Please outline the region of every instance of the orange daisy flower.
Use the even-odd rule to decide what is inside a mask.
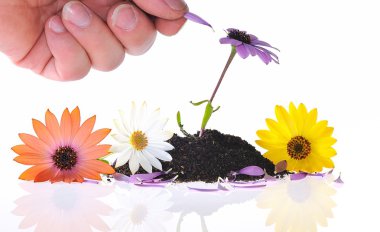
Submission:
[[[60,124],[55,116],[48,109],[45,115],[45,125],[40,121],[33,119],[33,127],[37,137],[29,134],[21,133],[18,135],[24,144],[15,146],[11,149],[19,155],[14,160],[19,163],[33,166],[22,173],[19,178],[23,180],[33,180],[36,182],[41,182],[50,180],[52,183],[60,181],[69,182],[83,182],[85,178],[88,179],[101,180],[100,174],[113,174],[115,171],[111,166],[97,159],[107,155],[111,145],[97,145],[110,133],[111,129],[102,129],[92,132],[96,120],[96,116],[89,118],[81,125],[80,109],[77,107],[71,112],[66,108],[62,115]]]

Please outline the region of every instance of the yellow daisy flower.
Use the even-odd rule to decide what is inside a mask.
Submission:
[[[336,156],[336,152],[332,145],[336,143],[336,139],[332,137],[333,127],[327,127],[328,122],[325,120],[317,122],[317,108],[308,112],[304,104],[299,104],[298,108],[292,103],[289,104],[289,113],[283,106],[275,106],[275,112],[277,120],[269,119],[265,119],[269,130],[258,130],[257,134],[260,139],[255,142],[263,148],[269,150],[263,155],[275,164],[286,159],[288,171],[301,171],[310,173],[315,172],[320,172],[324,167],[329,168],[333,168],[334,164],[330,157]]]

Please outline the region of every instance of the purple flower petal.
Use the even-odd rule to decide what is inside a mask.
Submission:
[[[135,174],[130,176],[129,181],[129,182],[136,183],[142,182],[145,181],[150,181],[156,178],[157,177],[162,175],[166,173],[166,172],[161,171],[163,172],[156,172],[144,174]]]
[[[255,36],[251,34],[249,34],[249,35],[251,42],[254,41],[258,40],[259,39]]]
[[[299,180],[306,178],[306,176],[309,174],[302,172],[294,174],[292,174],[290,176],[290,178],[292,181]]]
[[[270,64],[268,63],[272,60],[270,56],[266,53],[258,49],[256,50],[257,54],[260,58],[265,64]]]
[[[265,184],[252,184],[248,183],[246,184],[242,184],[238,185],[234,184],[232,186],[236,188],[259,188],[264,187],[267,185]]]
[[[275,172],[278,173],[285,171],[286,171],[287,167],[287,161],[285,160],[283,160],[279,162],[275,165]]]
[[[238,174],[242,174],[252,176],[261,176],[265,174],[263,169],[261,167],[255,166],[249,166],[244,168],[239,171],[238,170]]]
[[[276,48],[271,46],[270,44],[264,41],[256,40],[253,41],[251,40],[252,41],[251,44],[251,45],[256,46],[256,45],[269,47],[278,51],[280,50]]]
[[[189,12],[188,12],[183,16],[187,19],[196,23],[204,25],[209,27],[213,29],[213,27],[206,21],[199,16],[193,13]]]
[[[226,37],[222,38],[218,41],[222,44],[230,44],[234,46],[237,46],[242,44],[242,42],[237,40]]]
[[[336,180],[333,181],[336,183],[340,184],[344,184],[343,180],[341,178],[341,172]]]
[[[118,173],[114,173],[116,174],[113,174],[114,179],[118,181],[130,182],[130,178],[129,176]]]
[[[248,48],[243,44],[240,45],[236,47],[237,52],[241,58],[246,59],[249,55],[250,54]]]
[[[258,55],[257,54],[256,50],[257,50],[254,46],[250,45],[249,45],[247,46],[251,55],[252,56]]]
[[[270,57],[270,60],[272,60],[278,64],[279,64],[279,60],[277,55],[267,49],[262,47],[256,46],[256,48],[265,53]]]

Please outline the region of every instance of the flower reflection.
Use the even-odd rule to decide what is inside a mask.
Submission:
[[[115,211],[115,216],[118,218],[111,231],[124,232],[165,232],[166,230],[164,224],[171,218],[172,214],[167,211],[172,205],[172,202],[170,201],[171,195],[167,190],[159,188],[150,188],[138,187],[131,185],[127,185],[127,189],[124,185],[122,192],[118,193],[119,204],[120,208]]]
[[[168,210],[174,212],[179,213],[179,217],[176,230],[178,232],[180,232],[182,228],[182,224],[186,216],[194,213],[199,216],[200,224],[200,230],[198,230],[197,225],[195,225],[196,231],[200,231],[205,232],[209,231],[207,225],[207,217],[215,213],[224,207],[228,205],[241,204],[250,201],[258,196],[262,190],[261,188],[257,189],[225,191],[213,192],[202,192],[189,190],[185,185],[177,185],[176,187],[171,189],[173,196],[172,200],[173,200],[174,205]],[[204,187],[208,184],[201,184],[193,186]]]
[[[327,219],[333,217],[332,208],[336,206],[332,198],[331,198],[336,192],[329,181],[325,178],[310,176],[304,179],[296,181],[285,180],[274,184],[274,185],[267,188],[257,199],[257,206],[260,208],[271,209],[271,210],[267,219],[267,225],[275,225],[275,232],[298,232],[317,231],[317,225],[325,227],[327,226]]]
[[[114,190],[111,187],[88,183],[84,184],[57,184],[43,183],[39,184],[29,183],[22,183],[21,187],[29,193],[29,194],[19,198],[15,202],[17,206],[14,210],[13,214],[24,217],[19,226],[19,229],[25,229],[35,227],[34,231],[39,232],[53,231],[58,232],[65,232],[69,231],[76,232],[91,232],[94,228],[97,231],[109,231],[109,228],[102,218],[101,215],[109,215],[113,209],[101,201],[97,199],[106,196]]]

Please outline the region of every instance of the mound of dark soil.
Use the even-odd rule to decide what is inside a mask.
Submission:
[[[163,170],[173,169],[169,175],[178,175],[177,181],[184,182],[195,181],[216,182],[218,177],[226,178],[231,171],[237,171],[248,166],[255,165],[265,169],[268,174],[274,175],[274,166],[272,162],[264,157],[251,145],[239,137],[220,133],[218,130],[206,130],[203,136],[200,138],[196,136],[192,137],[181,137],[175,134],[168,142],[176,148],[169,152],[174,159],[170,162],[163,162]],[[127,164],[115,170],[121,174],[131,175]],[[239,176],[238,178],[246,180],[253,179],[253,177]],[[141,167],[138,173],[144,173]]]

